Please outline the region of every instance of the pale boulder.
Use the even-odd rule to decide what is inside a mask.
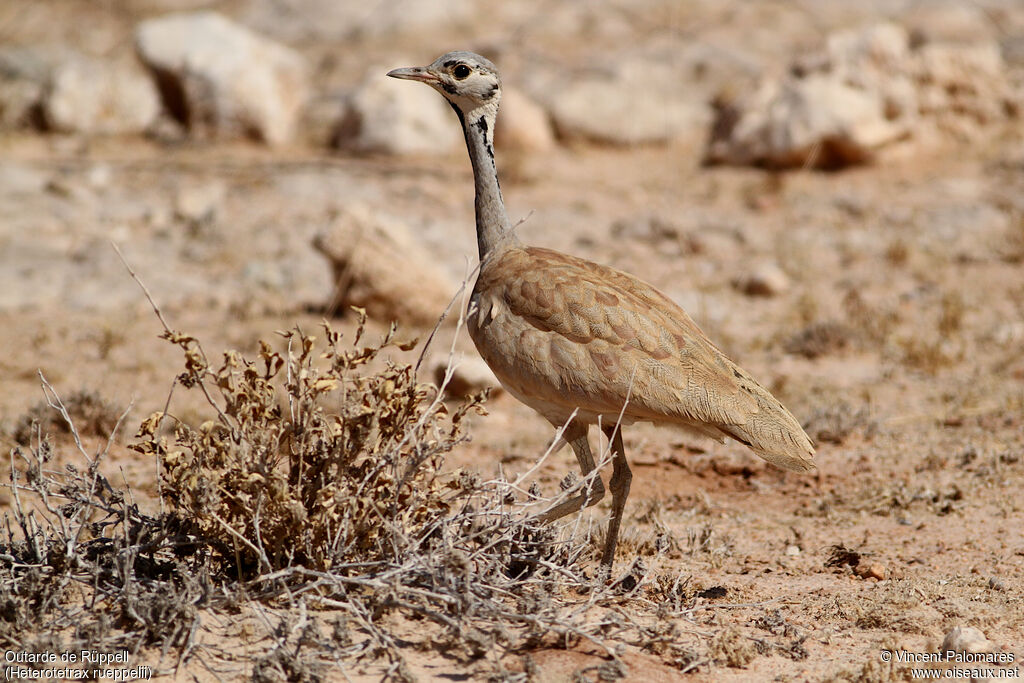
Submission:
[[[839,31],[829,36],[822,51],[797,60],[783,76],[766,78],[752,94],[718,103],[716,119],[705,154],[706,162],[777,167],[838,167],[869,161],[886,149],[919,150],[933,147],[945,140],[974,140],[986,126],[1019,115],[1021,97],[1013,89],[996,43],[914,43],[905,28],[886,22],[862,29]]]
[[[997,649],[994,643],[988,639],[982,631],[974,627],[957,625],[947,632],[943,640],[941,648],[942,652],[952,651],[962,653],[977,654],[993,652]]]
[[[70,49],[47,46],[34,46],[32,47],[0,47],[0,128],[12,128],[42,125],[39,114],[44,91],[54,67],[75,55]]]
[[[352,306],[364,309],[371,318],[419,327],[432,327],[447,307],[459,286],[437,265],[437,258],[426,250],[404,223],[366,205],[355,204],[347,207],[340,213],[329,228],[315,236],[313,245],[331,264],[335,289],[327,308],[343,314]]]
[[[463,138],[457,121],[442,99],[428,88],[410,88],[400,81],[386,77],[387,67],[371,68],[361,85],[349,96],[343,117],[335,136],[335,143],[339,147],[358,152],[397,155],[450,153]]]
[[[140,70],[129,65],[78,56],[64,61],[53,69],[42,99],[44,117],[49,128],[58,131],[95,135],[128,134],[143,132],[155,121],[160,111],[159,96],[151,80]]]
[[[187,123],[192,134],[201,137],[249,135],[276,146],[292,140],[301,111],[309,95],[308,68],[302,56],[294,50],[259,35],[215,12],[201,12],[174,14],[143,21],[136,29],[136,45],[141,59],[151,69],[159,84],[165,105],[176,118]]]
[[[749,296],[775,297],[784,293],[790,288],[790,280],[783,270],[775,264],[769,263],[763,263],[755,266],[749,271],[734,279],[733,284],[740,291]]]
[[[546,111],[526,94],[514,88],[506,87],[503,92],[500,106],[501,112],[495,127],[495,145],[500,149],[511,152],[534,153],[542,153],[550,150],[556,145],[553,129]]]

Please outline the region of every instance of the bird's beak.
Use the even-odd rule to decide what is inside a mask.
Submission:
[[[429,83],[438,82],[439,78],[424,67],[407,67],[392,70],[387,73],[387,76],[400,79],[413,80]]]

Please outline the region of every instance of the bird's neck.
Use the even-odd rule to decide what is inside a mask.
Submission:
[[[496,249],[518,241],[512,231],[509,219],[502,198],[495,162],[493,143],[494,127],[497,111],[497,102],[476,108],[468,112],[463,112],[456,107],[462,125],[473,170],[475,187],[475,208],[478,248],[481,261]]]

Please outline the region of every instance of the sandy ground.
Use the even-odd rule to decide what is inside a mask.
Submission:
[[[652,605],[678,580],[699,609],[669,625],[665,643],[625,642],[626,680],[789,681],[906,679],[906,667],[883,664],[882,651],[933,651],[954,625],[977,626],[999,647],[1024,658],[1024,233],[1024,141],[1018,124],[985,143],[841,172],[771,174],[757,170],[701,167],[695,143],[625,149],[565,145],[539,159],[501,159],[507,204],[524,241],[567,251],[639,274],[684,305],[713,340],[781,398],[818,442],[817,474],[802,477],[774,470],[735,443],[718,444],[639,424],[624,433],[635,476],[617,561],[623,572],[639,556],[649,571],[635,596],[609,607],[654,624]],[[231,347],[249,351],[280,328],[318,326],[331,286],[328,266],[308,245],[333,209],[357,197],[416,227],[427,247],[455,277],[474,259],[470,170],[461,152],[442,159],[354,158],[301,147],[272,152],[244,143],[167,147],[139,139],[89,141],[17,131],[0,137],[0,157],[42,178],[39,189],[4,197],[3,220],[23,231],[39,230],[55,248],[24,255],[25,276],[41,294],[0,310],[0,444],[10,447],[19,421],[41,398],[39,371],[62,394],[94,392],[116,409],[132,408],[109,463],[152,505],[155,469],[124,446],[143,418],[162,407],[181,362],[177,350],[157,338],[161,325],[108,244],[118,243],[173,325],[202,339],[208,353]],[[451,454],[451,464],[490,474],[523,471],[544,451],[551,434],[545,422],[507,395],[497,394],[471,426],[472,441]],[[540,681],[597,680],[605,660],[585,642],[509,656],[513,670],[532,658]],[[173,218],[173,197],[184,186],[222,183],[225,197],[214,223],[192,228]],[[733,285],[756,265],[768,262],[782,268],[791,286],[774,297],[750,297]],[[210,634],[233,633],[243,653],[266,647],[265,626],[257,619],[244,629],[222,615],[209,616]],[[415,652],[410,659],[422,680],[474,680],[474,669]],[[538,479],[548,492],[576,465],[565,448],[545,464]],[[222,679],[248,676],[245,655],[213,666]],[[345,666],[352,681],[379,676],[373,665]],[[582,515],[582,525],[602,525],[608,502]],[[857,567],[836,560],[836,545],[860,556]],[[207,667],[192,663],[178,674],[210,679]],[[405,52],[432,59],[416,42],[410,40]],[[465,335],[455,342],[462,353],[474,353]],[[60,440],[61,457],[73,457],[68,442]],[[795,33],[789,45],[805,45],[808,37]],[[343,63],[359,61],[348,47]]]

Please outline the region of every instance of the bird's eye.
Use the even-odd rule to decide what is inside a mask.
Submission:
[[[464,79],[470,75],[471,71],[470,67],[464,64],[460,64],[455,66],[452,72],[455,77],[460,80]]]

